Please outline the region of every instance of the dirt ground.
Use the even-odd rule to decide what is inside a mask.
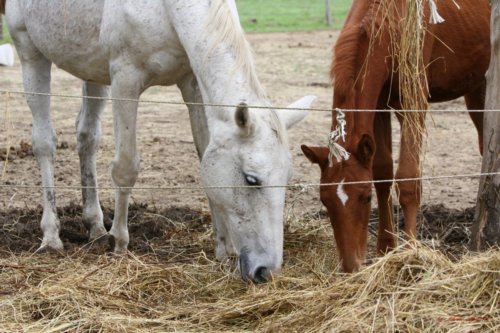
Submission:
[[[180,208],[195,212],[202,217],[208,213],[208,204],[203,192],[195,190],[141,190],[140,187],[193,186],[200,185],[199,165],[191,135],[186,106],[142,103],[139,110],[138,141],[141,158],[141,172],[131,199],[138,208],[146,205],[155,212]],[[254,49],[259,76],[274,105],[285,106],[304,95],[314,94],[318,97],[314,107],[330,108],[332,99],[332,91],[328,75],[331,58],[331,49],[339,32],[323,32],[297,33],[250,34],[248,38]],[[0,213],[5,223],[19,221],[21,216],[29,216],[32,223],[37,224],[40,218],[41,189],[28,187],[40,184],[39,170],[31,151],[31,114],[21,94],[0,94],[0,141],[1,183],[10,187],[0,187]],[[423,176],[446,176],[479,172],[481,160],[478,150],[477,136],[461,99],[445,103],[431,105],[433,110],[458,110],[452,113],[434,112],[428,119],[428,135]],[[58,148],[55,169],[57,186],[78,186],[80,182],[74,123],[79,107],[80,100],[56,97],[52,101],[53,123],[58,135]],[[470,221],[478,187],[478,178],[461,178],[429,181],[424,182],[423,200],[428,212],[439,212],[440,216],[462,216],[458,220]],[[300,144],[326,145],[331,115],[325,112],[310,112],[309,116],[289,132],[295,172],[291,184],[318,184],[320,171],[301,154]],[[325,216],[315,187],[303,193],[293,189],[288,192],[286,213],[288,217],[299,218],[314,215]],[[98,180],[101,187],[111,186],[110,165],[114,150],[111,111],[109,106],[102,120],[103,136],[98,155]],[[52,93],[76,95],[81,94],[80,81],[54,67],[52,75]],[[0,90],[22,91],[21,69],[18,60],[14,67],[0,67]],[[70,216],[78,216],[81,197],[78,189],[58,189],[57,194],[58,205]],[[141,97],[145,100],[182,101],[176,87],[153,87]],[[109,212],[113,206],[113,191],[104,189],[99,194],[104,208]],[[396,147],[400,141],[396,122],[393,127],[393,140]],[[5,161],[7,147],[13,147]],[[25,231],[17,229],[16,234],[20,235]],[[31,248],[25,243],[24,249]]]

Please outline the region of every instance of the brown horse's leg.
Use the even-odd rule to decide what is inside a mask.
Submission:
[[[392,146],[391,117],[390,112],[381,112],[376,114],[375,118],[374,129],[376,143],[377,147],[374,159],[373,170],[374,180],[392,180],[394,176],[393,171]],[[381,183],[375,183],[379,212],[378,234],[377,241],[377,250],[379,254],[384,254],[395,247],[395,239],[393,223],[393,209],[391,192],[392,182],[385,182]]]
[[[405,232],[408,238],[412,239],[416,238],[416,226],[417,214],[421,199],[421,180],[416,178],[420,178],[421,173],[420,160],[423,137],[425,129],[425,112],[411,112],[413,113],[397,114],[401,124],[401,141],[399,165],[396,174],[398,195],[405,219]]]
[[[486,83],[486,79],[483,84],[476,89],[470,92],[464,96],[466,105],[468,110],[484,110],[485,105]],[[482,156],[483,152],[483,112],[469,112],[470,117],[475,125],[478,135],[479,148]]]

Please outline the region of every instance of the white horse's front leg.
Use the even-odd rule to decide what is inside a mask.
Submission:
[[[103,223],[103,213],[100,204],[97,190],[96,165],[96,153],[101,137],[101,127],[100,116],[106,104],[106,100],[94,99],[84,99],[76,122],[77,136],[77,146],[80,159],[83,211],[82,218],[85,225],[89,232],[89,240],[94,241],[108,234]],[[83,96],[108,97],[108,87],[86,82],[85,81],[82,91]]]
[[[192,74],[184,80],[178,85],[181,91],[183,98],[186,103],[196,103],[195,105],[191,104],[187,105],[189,112],[192,133],[195,146],[197,150],[198,156],[201,162],[204,153],[209,142],[210,135],[204,108],[202,104],[203,100],[196,77]],[[210,201],[209,201],[212,220],[212,225],[214,234],[215,246],[215,254],[217,259],[223,259],[233,254],[232,245],[226,244],[230,238],[227,234],[227,230],[225,228],[220,222],[219,212],[218,211]]]
[[[127,226],[128,204],[131,189],[134,185],[138,175],[139,163],[136,146],[136,125],[138,102],[134,101],[127,101],[113,100],[114,131],[115,133],[115,156],[112,165],[112,178],[115,186],[120,187],[115,193],[115,214],[113,223],[110,233],[110,241],[114,247],[114,252],[118,254],[126,253],[129,240],[129,236]],[[112,93],[112,97],[118,99],[123,98],[137,100],[141,92],[141,86],[137,81],[133,81],[139,77],[130,72],[120,72],[114,75],[111,88]]]
[[[43,188],[43,214],[41,222],[41,228],[43,232],[43,237],[41,247],[36,251],[53,250],[59,251],[63,249],[63,244],[59,237],[60,223],[57,216],[56,205],[56,197],[54,187],[54,163],[56,151],[56,135],[51,122],[50,111],[50,97],[39,95],[26,95],[28,105],[32,113],[33,122],[32,135],[32,146],[40,168]],[[21,57],[23,72],[24,88],[26,92],[50,93],[50,79],[51,63],[40,54],[37,52],[29,58],[25,58]],[[26,53],[20,53],[26,56]]]

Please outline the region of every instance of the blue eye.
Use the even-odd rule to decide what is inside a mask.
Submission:
[[[256,177],[251,175],[246,175],[245,173],[245,180],[247,185],[252,186],[257,186],[261,185],[261,181]]]

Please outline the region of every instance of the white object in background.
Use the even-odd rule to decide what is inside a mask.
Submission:
[[[14,64],[14,54],[12,46],[9,44],[2,44],[4,45],[0,45],[0,66],[13,66]]]

